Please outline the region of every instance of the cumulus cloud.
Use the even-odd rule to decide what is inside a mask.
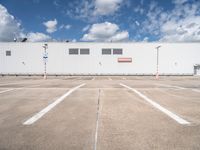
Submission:
[[[54,20],[50,20],[46,22],[43,23],[43,24],[46,28],[46,32],[51,33],[55,32],[56,30],[57,32],[57,21],[55,18]]]
[[[198,1],[190,4],[188,0],[175,0],[173,1],[174,5],[174,8],[170,11],[163,11],[163,8],[158,5],[158,3],[154,2],[150,4],[150,6],[149,10],[147,14],[147,18],[142,24],[143,28],[140,32],[145,32],[154,35],[158,36],[160,39],[160,41],[167,42],[200,42],[200,35],[198,34],[200,31],[200,2]]]
[[[13,41],[14,38],[21,36],[21,32],[22,32],[20,28],[21,24],[21,23],[14,18],[14,16],[10,15],[7,10],[4,6],[0,4],[0,19],[1,17],[0,22],[0,41]]]
[[[189,0],[173,0],[172,2],[175,4],[183,4]]]
[[[0,4],[0,37],[0,41],[5,42],[11,42],[15,40],[13,39],[18,39],[19,42],[21,40],[19,39],[26,38],[24,37],[28,38],[28,41],[34,42],[47,41],[51,39],[51,37],[42,33],[37,33],[31,32],[26,34],[21,26],[21,23],[17,20],[16,20],[14,16],[10,14],[4,6]]]
[[[119,9],[120,5],[122,2],[122,0],[96,0],[95,3],[95,9],[94,14],[97,15],[105,15],[112,14]]]
[[[129,33],[126,31],[120,31],[118,25],[108,22],[103,22],[105,23],[93,24],[89,30],[89,32],[83,36],[81,40],[84,41],[93,41],[104,42],[108,42],[112,41],[115,42],[120,41],[124,41],[128,39],[129,37]]]
[[[64,25],[64,24],[60,26],[59,29],[64,29],[69,30],[72,26],[68,24],[66,25]]]
[[[66,14],[71,17],[81,19],[88,22],[94,22],[98,20],[103,17],[113,15],[123,6],[125,6],[126,3],[125,2],[129,0],[85,0],[83,1],[75,1],[71,4],[69,6],[70,8],[66,10]]]
[[[36,32],[37,33],[31,32],[27,34],[27,38],[29,42],[42,42],[51,40],[51,37],[45,34]]]
[[[82,30],[82,32],[84,32],[88,31],[88,30],[90,27],[90,25],[85,26]]]

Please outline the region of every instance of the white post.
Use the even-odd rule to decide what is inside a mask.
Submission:
[[[47,44],[44,44],[43,49],[44,47],[44,53],[43,57],[44,63],[44,78],[46,81],[47,77],[47,67],[46,69],[47,61],[47,57],[48,59],[46,48],[47,50],[48,46]]]
[[[156,47],[157,53],[157,59],[156,72],[156,79],[159,79],[159,48],[162,46],[158,46]]]

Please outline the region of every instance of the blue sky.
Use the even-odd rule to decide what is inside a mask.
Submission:
[[[15,38],[19,39],[27,37],[29,42],[52,41],[63,41],[67,40],[75,42],[77,41],[106,42],[122,42],[126,41],[141,42],[152,42],[156,41],[173,42],[200,42],[200,0],[120,0],[44,0],[0,0],[0,41],[11,41]]]

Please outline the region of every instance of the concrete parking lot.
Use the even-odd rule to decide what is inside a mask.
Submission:
[[[200,77],[162,77],[158,80],[150,76],[145,77],[133,76],[78,76],[50,77],[45,81],[40,77],[16,77],[0,77],[0,150],[196,150],[200,149]]]

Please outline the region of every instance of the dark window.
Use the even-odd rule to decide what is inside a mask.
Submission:
[[[89,49],[80,49],[80,54],[83,55],[89,55],[90,53]]]
[[[11,56],[11,51],[6,51],[6,56]]]
[[[113,49],[113,54],[116,55],[122,55],[123,54],[123,50],[121,49]]]
[[[76,48],[72,48],[74,49],[69,49],[69,55],[78,55],[79,54],[79,50]]]
[[[111,55],[111,49],[102,49],[102,55]]]

